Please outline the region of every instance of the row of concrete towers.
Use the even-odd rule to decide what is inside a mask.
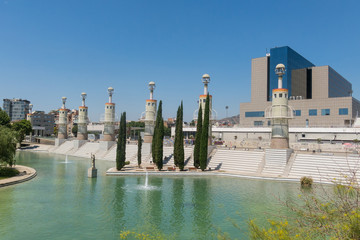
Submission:
[[[114,132],[115,128],[114,124],[115,122],[115,103],[112,103],[112,97],[114,90],[111,86],[108,89],[109,98],[109,102],[105,103],[105,107],[104,130],[104,141],[115,141],[115,136]],[[78,127],[77,140],[88,140],[87,126],[88,122],[89,122],[88,117],[88,108],[85,104],[85,100],[87,95],[86,93],[81,93],[82,100],[82,104],[79,108],[78,121],[77,120]],[[62,96],[62,106],[59,110],[58,131],[58,139],[67,139],[68,110],[65,105],[67,98]]]
[[[156,118],[157,108],[157,100],[154,99],[155,82],[152,81],[148,84],[150,92],[150,98],[146,100],[145,113],[145,117],[144,121],[145,123],[144,142],[151,143],[153,137]],[[109,87],[108,89],[109,101],[105,105],[104,130],[104,136],[103,141],[115,141],[115,103],[112,102],[112,96],[115,88]],[[81,93],[82,100],[82,104],[79,108],[78,125],[78,129],[77,140],[87,140],[88,138],[87,130],[88,118],[88,108],[85,104],[85,100],[87,95],[86,93]],[[65,106],[67,98],[62,96],[62,106],[59,110],[58,131],[58,139],[67,139],[67,129],[68,119],[67,115],[69,110]],[[208,85],[210,81],[210,77],[207,73],[202,76],[202,81],[204,84],[204,92],[199,98],[199,108],[201,104],[203,111],[205,108],[206,99],[208,92]],[[210,110],[212,109],[212,97],[210,94]],[[209,135],[211,138],[211,127]],[[213,112],[210,111],[210,115]]]

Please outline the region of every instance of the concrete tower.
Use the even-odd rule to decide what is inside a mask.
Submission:
[[[153,97],[153,93],[156,86],[155,87],[155,82],[149,82],[150,97],[147,101],[146,99],[145,123],[144,142],[147,143],[151,143],[153,138],[155,123],[156,118],[157,100],[154,100]]]
[[[59,114],[58,129],[58,139],[67,139],[67,121],[68,109],[66,109],[65,104],[67,99],[66,97],[62,97],[62,106],[59,110]]]
[[[204,84],[204,91],[203,95],[200,95],[199,98],[199,108],[201,104],[202,110],[203,116],[202,116],[204,119],[206,100],[208,92],[208,85],[210,81],[210,77],[209,74],[204,74],[202,77],[202,81]],[[210,99],[209,106],[209,145],[211,145],[212,133],[212,95],[209,95],[209,101]]]
[[[268,108],[266,112],[267,118],[271,119],[272,127],[272,132],[271,143],[270,148],[275,149],[289,149],[288,120],[289,119],[293,118],[293,111],[288,105],[288,89],[282,88],[283,75],[285,74],[285,66],[282,64],[278,64],[276,67],[275,72],[278,76],[278,89],[273,89],[272,94],[272,107]]]
[[[105,104],[105,109],[104,128],[104,136],[103,140],[106,141],[114,141],[115,139],[115,132],[114,134],[115,126],[114,127],[115,119],[115,103],[112,103],[112,97],[114,90],[114,88],[110,87],[108,89],[109,98],[109,102]]]
[[[87,140],[88,138],[87,130],[88,116],[88,107],[86,107],[85,102],[85,101],[87,94],[83,92],[81,95],[82,99],[82,106],[79,107],[78,124],[78,128],[77,139],[80,140]]]

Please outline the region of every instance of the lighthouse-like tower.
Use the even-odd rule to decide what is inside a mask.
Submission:
[[[202,81],[204,85],[204,91],[203,95],[200,95],[199,98],[199,109],[201,105],[203,117],[204,119],[206,100],[208,92],[208,85],[210,82],[210,78],[209,74],[204,74],[202,77]],[[209,145],[211,145],[212,131],[212,95],[209,95],[209,101],[210,99],[209,106]]]
[[[278,76],[278,89],[273,89],[272,94],[272,106],[267,109],[266,114],[267,118],[271,119],[272,127],[272,132],[270,148],[275,149],[288,149],[289,147],[288,119],[293,118],[293,112],[292,108],[288,104],[288,89],[283,88],[282,84],[283,76],[285,73],[285,66],[282,64],[278,64],[276,67],[275,72]]]
[[[32,112],[33,104],[29,104],[29,113],[27,115],[27,120],[31,122],[32,122],[32,118],[33,116]]]
[[[26,117],[26,118],[31,124],[32,126],[33,122],[33,116],[32,112],[33,104],[29,104],[29,112]],[[32,142],[32,130],[30,133],[30,142]]]
[[[115,128],[114,123],[115,125],[115,103],[112,103],[112,97],[114,90],[114,88],[110,87],[108,89],[109,98],[109,102],[107,103],[105,103],[105,109],[104,128],[104,136],[103,140],[106,141],[114,141],[115,139],[115,131],[114,133]]]
[[[78,124],[78,128],[77,139],[80,140],[87,140],[88,138],[87,130],[88,116],[88,107],[86,107],[85,102],[87,95],[84,91],[81,95],[82,99],[82,104],[83,105],[79,106]]]
[[[68,110],[66,109],[65,104],[67,99],[66,97],[62,97],[62,107],[58,110],[59,112],[58,130],[58,139],[67,139],[67,120]]]
[[[151,81],[150,83],[149,81],[150,98],[146,100],[145,123],[144,142],[147,143],[151,143],[153,138],[155,123],[156,118],[157,100],[153,99],[153,94],[155,87],[156,87],[155,82]]]

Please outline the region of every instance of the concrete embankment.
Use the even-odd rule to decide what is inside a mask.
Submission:
[[[0,187],[4,187],[20,183],[31,180],[32,179],[37,176],[37,173],[35,169],[26,166],[18,165],[15,168],[21,173],[17,176],[0,180]]]

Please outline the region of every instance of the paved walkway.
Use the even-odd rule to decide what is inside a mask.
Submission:
[[[20,165],[16,165],[16,167],[15,168],[21,173],[17,176],[15,176],[13,177],[0,180],[0,188],[3,187],[12,185],[24,182],[29,180],[35,177],[37,174],[36,170],[32,168],[25,166]]]

